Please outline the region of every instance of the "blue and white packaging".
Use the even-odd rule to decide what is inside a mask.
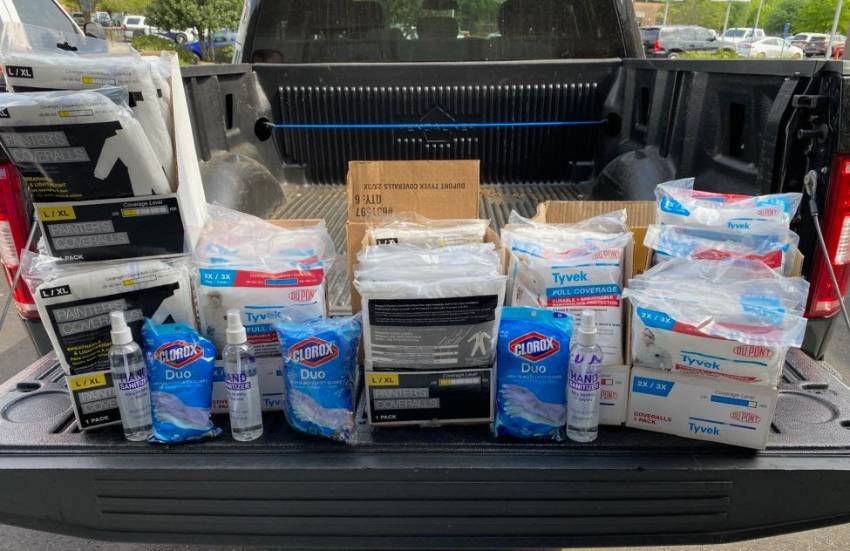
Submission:
[[[310,320],[301,322],[281,322],[276,325],[284,357],[284,410],[289,425],[299,432],[346,442],[351,441],[355,426],[356,394],[358,365],[357,356],[362,326],[360,314],[352,317]]]
[[[522,438],[536,438],[563,441],[565,437],[566,391],[568,372],[570,343],[573,325],[569,314],[544,309],[520,307],[505,307],[502,312],[497,350],[497,365],[496,414],[494,429],[496,436],[512,436]]]
[[[754,385],[743,385],[711,378],[643,368],[635,366],[632,370],[626,425],[635,428],[685,437],[763,450],[766,445],[778,397],[778,389]]]
[[[801,193],[788,193],[757,196],[752,196],[706,192],[694,190],[694,178],[689,178],[659,184],[655,191],[657,203],[657,223],[667,225],[679,225],[716,231],[727,231],[745,235],[769,236],[787,230],[799,207],[802,197]]]
[[[217,436],[221,431],[210,420],[214,364],[216,352],[211,342],[197,333],[194,329],[184,324],[157,324],[146,318],[142,331],[144,350],[149,373],[153,427],[152,442],[175,443]]]

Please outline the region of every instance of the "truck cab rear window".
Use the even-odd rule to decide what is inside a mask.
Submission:
[[[623,44],[614,3],[594,0],[264,0],[256,9],[246,44],[253,62],[264,63],[424,62],[487,61],[623,57]]]

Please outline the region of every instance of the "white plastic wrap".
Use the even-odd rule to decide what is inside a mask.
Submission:
[[[801,345],[807,321],[803,316],[809,285],[803,278],[784,278],[759,261],[741,260],[704,260],[684,258],[675,258],[656,266],[631,281],[624,292],[635,308],[632,333],[632,352],[635,365],[683,372],[773,387],[778,381],[787,348]]]
[[[483,277],[459,278],[426,281],[411,279],[401,279],[376,281],[357,278],[354,283],[363,300],[365,366],[367,370],[394,369],[411,369],[426,370],[483,367],[491,366],[495,358],[500,309],[504,302],[506,278],[503,274]]]
[[[172,189],[176,189],[176,171],[173,135],[166,123],[167,115],[163,113],[162,86],[157,86],[157,81],[162,82],[162,74],[147,61],[131,50],[120,55],[109,51],[110,46],[98,44],[97,39],[88,39],[75,46],[75,50],[56,48],[63,38],[57,31],[39,27],[12,24],[5,27],[0,44],[0,63],[4,67],[7,87],[14,92],[69,90],[89,90],[109,86],[127,87],[130,97],[130,105],[156,155],[154,160],[160,164]]]
[[[97,91],[15,93],[0,95],[0,140],[21,172],[35,201],[88,200],[170,193],[170,185],[142,128],[127,106],[115,102],[122,97],[126,102],[126,89],[108,88]]]
[[[656,224],[648,226],[643,245],[655,251],[654,264],[677,257],[687,257],[711,260],[727,258],[740,258],[763,261],[768,267],[782,274],[786,273],[793,263],[793,254],[799,242],[799,236],[791,230],[782,231],[773,236],[744,235],[728,232],[718,232],[681,226],[663,225]]]
[[[170,263],[156,260],[114,263],[102,263],[86,266],[62,264],[55,258],[24,252],[23,274],[33,293],[40,316],[60,363],[67,374],[76,374],[109,369],[107,354],[110,344],[110,311],[122,310],[137,342],[141,342],[141,327],[145,316],[159,323],[183,323],[195,326],[189,271],[185,264],[177,262]]]
[[[603,365],[620,365],[624,364],[622,292],[627,247],[632,243],[632,235],[626,228],[625,209],[592,218],[576,224],[549,224],[531,221],[512,213],[511,223],[502,230],[503,243],[510,252],[508,274],[510,278],[508,304],[515,306],[541,307],[571,314],[576,320],[583,310],[590,309],[596,312],[599,344],[603,350]]]
[[[379,280],[407,279],[426,280],[436,280],[457,277],[470,277],[494,275],[501,275],[500,267],[501,259],[493,243],[476,243],[426,249],[411,245],[398,244],[371,246],[359,254],[356,275],[358,279]]]
[[[273,323],[282,320],[313,319],[327,316],[326,296],[326,276],[333,264],[335,253],[333,243],[324,224],[290,229],[281,228],[256,217],[214,205],[208,205],[208,220],[202,231],[193,259],[197,272],[196,292],[201,329],[221,351],[225,343],[226,311],[240,308],[249,339],[258,356],[277,356],[281,352]]]
[[[665,182],[657,186],[655,192],[658,208],[656,220],[658,224],[679,225],[716,231],[727,231],[741,234],[766,236],[776,234],[788,229],[802,199],[802,195],[798,193],[788,193],[758,196],[731,195],[698,191],[694,190],[694,178]]]
[[[461,220],[432,220],[417,216],[403,216],[397,219],[386,221],[369,229],[367,234],[371,245],[381,245],[394,243],[401,244],[410,244],[428,248],[483,242],[490,221],[477,219]]]

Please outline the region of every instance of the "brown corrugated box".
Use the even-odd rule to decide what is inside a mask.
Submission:
[[[479,217],[480,162],[476,160],[456,161],[350,161],[347,179],[348,213],[347,234],[348,269],[349,283],[353,278],[353,271],[369,225],[383,218],[409,213],[414,213],[431,219],[474,219]],[[351,284],[352,313],[358,313],[361,308],[360,295]]]

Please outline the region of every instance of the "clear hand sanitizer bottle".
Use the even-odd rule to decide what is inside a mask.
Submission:
[[[112,345],[108,353],[108,358],[124,433],[127,440],[134,441],[145,441],[150,438],[152,431],[151,405],[146,366],[143,354],[138,344],[133,341],[131,330],[126,323],[123,311],[110,312]]]
[[[569,439],[578,442],[591,442],[598,436],[600,385],[601,381],[600,372],[603,356],[600,346],[596,344],[597,338],[597,331],[594,311],[586,310],[582,312],[580,325],[570,351],[567,408],[567,435]]]
[[[223,352],[225,376],[225,385],[227,392],[231,430],[234,440],[245,442],[255,440],[263,434],[262,412],[259,389],[259,384],[254,350],[248,342],[245,328],[242,324],[239,310],[234,309],[227,312],[227,344]]]

